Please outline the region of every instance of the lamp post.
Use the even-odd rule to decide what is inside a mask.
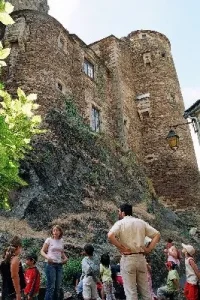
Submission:
[[[176,151],[178,149],[179,145],[179,135],[177,134],[176,133],[173,129],[170,129],[170,130],[166,138],[168,143],[168,144],[173,151]],[[171,126],[171,128],[174,128],[174,129],[180,126],[192,124],[190,123],[193,123],[193,119],[191,122],[189,122],[178,124]]]

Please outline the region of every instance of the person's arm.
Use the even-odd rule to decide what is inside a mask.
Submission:
[[[197,265],[196,264],[193,259],[190,259],[189,262],[195,273],[199,280],[200,280],[200,272]]]
[[[152,239],[149,245],[147,246],[149,247],[145,247],[143,248],[145,253],[147,254],[151,252],[156,246],[156,245],[160,240],[160,234],[158,231]]]
[[[172,280],[177,291],[179,288],[179,280],[178,279],[174,279]]]
[[[21,300],[21,290],[20,286],[19,269],[19,258],[16,256],[11,259],[10,268],[11,276],[12,280],[16,295],[16,300]]]
[[[62,264],[65,264],[66,263],[68,259],[64,252],[64,249],[61,254]]]
[[[53,263],[53,260],[50,258],[49,258],[47,254],[48,252],[49,245],[46,243],[44,243],[42,248],[40,252],[42,256],[46,259],[47,259],[48,263]]]
[[[116,237],[114,232],[110,231],[108,234],[108,239],[110,243],[117,247],[120,252],[126,254],[133,252],[131,250],[131,249],[128,248],[118,241]]]

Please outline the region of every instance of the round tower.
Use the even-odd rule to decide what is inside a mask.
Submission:
[[[167,143],[166,138],[171,126],[187,122],[183,119],[184,108],[184,104],[178,79],[171,52],[171,46],[169,41],[166,36],[156,31],[144,30],[131,32],[128,37],[132,54],[132,64],[134,75],[133,79],[136,96],[135,100],[141,124],[143,140],[143,160],[147,168],[148,175],[152,178],[158,195],[165,196],[165,199],[182,206],[186,205],[192,201],[197,203],[199,198],[199,174],[191,137],[189,127],[190,126],[186,125],[176,127],[176,131],[180,137],[180,147],[175,153],[170,149]]]
[[[47,1],[48,0],[9,0],[9,1],[14,7],[14,11],[25,10],[25,9],[36,10],[44,13],[48,13],[49,7]]]

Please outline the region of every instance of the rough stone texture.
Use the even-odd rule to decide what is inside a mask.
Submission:
[[[58,137],[54,141],[47,139],[40,139],[36,144],[33,151],[23,164],[21,174],[22,178],[28,182],[28,186],[17,192],[15,198],[12,214],[20,219],[25,218],[34,228],[41,229],[48,226],[51,222],[59,216],[64,219],[66,215],[72,214],[75,216],[79,214],[90,213],[89,219],[93,222],[102,223],[104,218],[99,215],[101,209],[107,216],[105,219],[112,220],[112,214],[123,199],[130,203],[137,203],[141,201],[151,201],[151,195],[149,188],[147,179],[142,169],[137,163],[135,156],[131,153],[117,153],[109,148],[103,146],[104,142],[85,127],[80,126],[69,120],[68,114],[53,110],[47,117],[46,121],[52,131],[47,135]],[[103,231],[97,234],[95,242],[101,244],[101,240],[105,241],[105,229],[107,225],[101,227]],[[83,220],[84,227],[88,225],[87,219]],[[99,211],[96,216],[95,208],[97,204]],[[69,230],[74,229],[71,222]]]
[[[47,0],[9,0],[10,4],[11,2],[13,6],[14,4],[14,9],[15,11],[27,9],[37,10],[41,12],[47,13],[49,9],[49,7],[47,3]]]
[[[66,99],[71,98],[76,104],[80,113],[89,125],[91,121],[91,110],[93,106],[99,110],[101,115],[101,129],[110,140],[117,140],[125,150],[132,149],[138,158],[146,167],[147,174],[153,180],[158,196],[164,196],[167,201],[175,203],[181,206],[199,202],[199,174],[188,126],[176,128],[181,138],[180,149],[176,152],[172,152],[169,148],[165,139],[171,126],[186,122],[182,116],[184,111],[183,101],[177,76],[173,61],[169,40],[163,35],[154,31],[136,31],[121,39],[111,36],[88,46],[75,35],[70,34],[60,23],[50,16],[41,12],[33,10],[22,10],[13,12],[13,17],[17,21],[13,28],[9,27],[6,32],[4,41],[10,43],[12,49],[8,65],[8,69],[4,76],[7,88],[14,94],[18,85],[27,92],[33,92],[38,94],[38,100],[41,105],[40,112],[44,117],[51,108],[64,109]],[[85,74],[83,68],[85,58],[94,66],[94,80]],[[140,97],[148,93],[148,97]],[[58,87],[62,85],[62,92]],[[34,5],[40,3],[33,1]]]

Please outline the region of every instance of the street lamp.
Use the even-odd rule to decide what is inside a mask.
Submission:
[[[179,145],[179,137],[173,129],[170,129],[170,130],[166,138],[169,145],[172,150],[176,151],[178,149]],[[180,126],[188,125],[193,123],[194,122],[193,120],[190,122],[189,122],[173,125],[169,127],[173,128],[176,128]]]
[[[171,129],[168,134],[166,138],[169,145],[172,150],[176,151],[178,149],[179,145],[179,137],[175,132],[173,129]]]

